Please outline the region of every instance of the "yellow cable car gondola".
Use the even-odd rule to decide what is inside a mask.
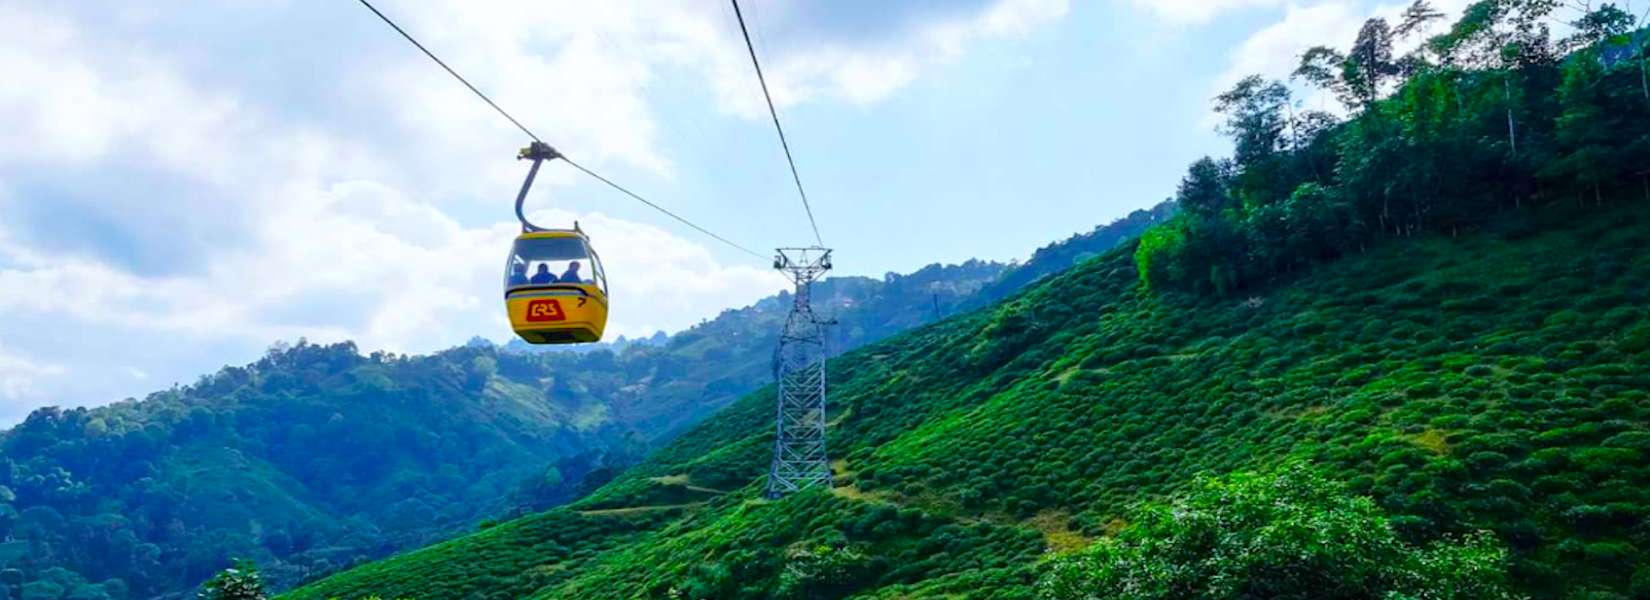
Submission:
[[[588,237],[575,223],[573,229],[544,229],[529,222],[523,211],[523,204],[542,161],[561,157],[554,149],[541,142],[534,142],[518,155],[533,162],[516,201],[516,213],[523,229],[515,240],[505,268],[505,304],[513,329],[524,341],[535,344],[566,344],[595,342],[601,340],[607,319],[608,297],[605,273]]]

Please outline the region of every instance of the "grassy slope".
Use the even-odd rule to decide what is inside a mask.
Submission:
[[[421,598],[510,597],[529,589],[546,598],[763,597],[790,581],[811,548],[848,548],[851,565],[814,579],[816,596],[926,597],[1023,594],[1043,550],[1072,548],[1115,529],[1128,506],[1175,493],[1194,473],[1269,466],[1302,457],[1379,501],[1406,535],[1418,541],[1481,527],[1493,530],[1519,557],[1514,577],[1537,598],[1594,588],[1625,592],[1650,543],[1642,524],[1650,503],[1650,318],[1649,206],[1640,205],[1579,212],[1550,210],[1470,235],[1396,242],[1241,298],[1198,299],[1143,292],[1126,250],[1108,254],[998,306],[892,338],[833,361],[833,454],[841,460],[839,487],[769,502],[755,500],[767,459],[772,400],[762,391],[740,401],[569,510],[533,518],[583,518],[575,510],[692,503],[676,521],[652,511],[603,518],[647,531],[594,537],[579,560],[516,554],[545,541],[528,527],[501,528],[335,576],[294,593],[291,598],[357,597],[370,593]],[[496,582],[451,588],[454,568],[481,563]],[[456,564],[446,547],[498,553]],[[732,492],[710,496],[685,489],[684,482]]]

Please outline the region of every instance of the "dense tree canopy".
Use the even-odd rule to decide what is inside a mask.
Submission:
[[[1229,163],[1203,158],[1192,165],[1175,199],[1185,208],[1181,216],[1149,235],[1137,258],[1144,282],[1162,287],[1229,294],[1314,263],[1365,250],[1380,240],[1436,231],[1454,234],[1531,203],[1601,202],[1614,191],[1639,191],[1650,198],[1650,48],[1633,15],[1605,2],[1575,16],[1575,35],[1555,41],[1548,25],[1566,11],[1557,0],[1483,0],[1473,3],[1448,30],[1423,39],[1441,14],[1424,0],[1415,1],[1396,26],[1371,18],[1345,51],[1317,46],[1303,54],[1294,79],[1336,96],[1352,117],[1338,122],[1327,114],[1296,110],[1288,86],[1251,76],[1215,99],[1215,109],[1227,118],[1221,130],[1234,140],[1234,154]],[[1400,57],[1395,49],[1405,40],[1420,42]]]

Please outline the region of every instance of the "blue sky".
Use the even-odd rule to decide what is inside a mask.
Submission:
[[[276,339],[355,340],[365,349],[428,353],[479,336],[508,339],[496,288],[513,225],[510,202],[525,168],[512,155],[527,140],[354,2],[257,1],[0,3],[0,176],[0,425],[43,405],[97,405],[192,380],[223,365],[250,362]],[[1248,72],[1284,76],[1304,46],[1348,43],[1363,18],[1398,11],[1398,0],[968,0],[911,2],[748,0],[744,4],[826,242],[837,249],[837,273],[873,276],[973,258],[1007,261],[1165,198],[1192,159],[1227,152],[1209,111],[1209,98]],[[580,3],[379,0],[378,5],[563,152],[728,238],[759,251],[811,239],[729,7],[715,0]],[[677,330],[779,290],[784,283],[761,262],[715,243],[563,167],[548,168],[531,202],[544,223],[582,222],[604,255],[616,295],[610,332],[631,335]]]

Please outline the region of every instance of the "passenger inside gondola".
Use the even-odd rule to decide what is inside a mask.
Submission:
[[[583,282],[579,274],[580,264],[577,260],[570,262],[568,267],[559,278],[559,281],[569,283],[581,283]]]
[[[539,263],[537,270],[530,280],[530,284],[538,285],[556,283],[558,280],[550,271],[547,263]]]

